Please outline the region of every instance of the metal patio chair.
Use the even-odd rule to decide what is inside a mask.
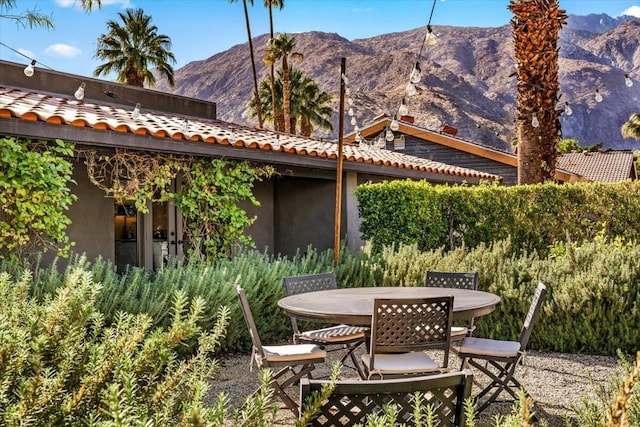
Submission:
[[[523,359],[528,342],[546,294],[546,286],[540,282],[536,290],[521,331],[519,341],[505,341],[472,337],[466,337],[462,342],[457,354],[462,358],[462,366],[466,367],[467,363],[481,371],[491,379],[491,383],[482,390],[475,398],[476,403],[493,391],[481,406],[477,407],[476,412],[481,412],[490,404],[497,401],[500,394],[504,391],[508,392],[514,400],[518,399],[518,392],[523,386],[514,376],[517,365]]]
[[[451,272],[427,271],[425,281],[425,286],[430,287],[451,288],[460,289],[477,290],[479,279],[478,272]],[[474,317],[467,321],[467,326],[452,326],[451,331],[451,341],[461,341],[466,336],[471,336],[475,328],[474,323]]]
[[[366,334],[369,328],[342,324],[319,329],[304,331],[300,331],[295,317],[291,316],[294,343],[312,343],[330,352],[338,350],[345,349],[346,353],[340,361],[343,365],[347,358],[351,358],[356,370],[362,371],[354,352],[361,345],[365,343]],[[285,277],[283,281],[286,296],[325,290],[337,289],[335,274],[331,272],[316,274]]]
[[[377,377],[381,379],[405,376],[415,376],[447,372],[450,343],[450,332],[452,318],[453,296],[430,298],[410,298],[374,299],[370,351],[362,356],[366,379]],[[444,351],[442,364],[436,363],[424,350],[441,349]]]
[[[236,289],[239,297],[241,307],[251,338],[253,346],[252,351],[252,365],[254,361],[259,368],[280,368],[277,372],[273,373],[270,385],[276,396],[298,417],[298,403],[285,392],[286,388],[312,372],[316,363],[324,363],[327,353],[313,344],[303,344],[263,346],[260,339],[244,290],[239,285]]]
[[[440,427],[453,426],[464,426],[466,422],[464,402],[471,394],[473,376],[469,370],[454,373],[450,373],[419,377],[387,380],[353,381],[339,380],[327,400],[320,402],[318,410],[312,415],[309,426],[339,426],[366,425],[368,416],[381,413],[385,405],[395,405],[398,410],[397,422],[403,425],[415,425],[413,404],[416,393],[420,393],[423,408],[431,404],[434,411],[435,424]],[[330,382],[326,380],[310,380],[304,377],[301,381],[301,413],[305,408],[305,404],[315,391],[319,393],[323,385]]]

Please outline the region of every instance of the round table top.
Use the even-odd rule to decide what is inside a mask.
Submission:
[[[330,323],[340,323],[366,326],[370,325],[373,309],[373,301],[377,298],[420,298],[446,296],[454,296],[453,319],[468,319],[474,317],[479,317],[493,312],[500,299],[497,295],[486,292],[463,289],[428,287],[365,287],[363,288],[344,288],[297,294],[279,299],[278,304],[288,315],[301,319]]]

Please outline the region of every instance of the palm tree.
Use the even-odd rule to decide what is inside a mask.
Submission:
[[[250,56],[252,67],[254,86],[254,96],[257,101],[256,108],[256,112],[259,125],[259,129],[263,127],[262,109],[260,99],[258,96],[258,84],[256,66],[255,62],[254,51],[249,18],[247,4],[248,1],[253,7],[254,3],[254,0],[243,0],[244,13],[250,53]],[[234,3],[239,0],[229,0],[230,3]]]
[[[628,121],[623,125],[621,129],[621,133],[624,138],[634,138],[640,140],[640,113],[635,113],[630,116]]]
[[[331,98],[329,94],[320,91],[316,82],[309,77],[304,75],[301,70],[292,67],[290,71],[290,79],[292,96],[291,109],[290,127],[294,133],[297,125],[300,124],[300,134],[308,137],[312,134],[314,127],[332,130],[330,119],[334,111],[327,105]],[[282,112],[283,87],[282,82],[282,72],[278,69],[278,77],[275,82],[276,104],[276,112],[275,120],[272,114],[273,108],[271,108],[272,92],[269,79],[263,80],[260,84],[259,95],[264,107],[264,117],[266,122],[273,123],[275,131],[281,131],[284,127],[284,116]],[[255,97],[248,102],[248,112],[255,117]]]
[[[29,27],[31,29],[38,27],[43,27],[47,29],[51,29],[55,27],[51,17],[42,14],[34,7],[33,9],[24,11],[17,14],[9,12],[17,7],[16,0],[0,0],[0,19],[7,19],[14,22],[19,26],[23,28]],[[101,7],[101,0],[81,0],[80,2],[81,8],[87,12],[92,12],[94,4],[99,8]]]
[[[302,60],[303,55],[293,51],[296,45],[295,38],[284,33],[279,35],[274,39],[271,42],[265,53],[264,61],[268,64],[274,64],[281,59],[282,67],[283,105],[284,122],[285,128],[285,133],[291,133],[291,128],[290,124],[291,116],[291,91],[289,71],[289,64],[288,62],[290,55],[292,59]]]
[[[309,76],[303,75],[301,71],[292,67],[291,74],[291,88],[292,94],[291,99],[292,129],[295,129],[294,121],[299,122],[300,130],[300,135],[308,137],[312,135],[314,128],[319,128],[333,131],[333,126],[330,120],[334,112],[328,104],[331,100],[331,96],[328,92],[320,91],[318,84]]]
[[[284,0],[264,0],[264,4],[268,9],[269,13],[270,31],[270,38],[267,45],[267,50],[274,39],[274,34],[273,15],[272,13],[273,7],[278,7],[281,11],[284,6]],[[270,64],[270,69],[271,95],[272,99],[271,104],[275,109],[276,105],[275,78],[274,63]],[[271,110],[274,117],[276,116],[276,110]]]
[[[565,12],[559,9],[559,0],[510,0],[509,8],[514,15],[511,21],[517,68],[517,104],[518,120],[517,125],[518,147],[518,184],[538,183],[553,179],[555,175],[556,147],[560,125],[559,119],[561,111],[555,109],[559,96],[558,65],[558,49],[559,31],[566,22],[567,16]]]
[[[151,25],[151,17],[144,14],[142,9],[128,9],[123,13],[119,13],[123,26],[113,20],[107,21],[108,33],[99,36],[95,58],[108,61],[97,67],[94,72],[94,76],[106,75],[113,71],[117,72],[117,81],[142,88],[145,83],[154,88],[156,80],[150,67],[154,67],[168,82],[171,87],[175,85],[173,65],[176,61],[171,49],[171,41],[168,36],[158,34],[156,25]]]

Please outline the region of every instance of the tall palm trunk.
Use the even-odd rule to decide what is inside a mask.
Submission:
[[[283,55],[282,60],[282,74],[283,96],[283,109],[285,129],[285,133],[289,134],[293,132],[291,132],[291,93],[290,76],[290,72],[288,64],[287,55]]]
[[[256,100],[256,113],[259,125],[259,128],[263,128],[262,108],[258,90],[258,84],[256,66],[250,24],[247,4],[247,0],[243,0],[244,12],[250,52],[250,56],[252,67],[254,86],[254,96]]]
[[[272,104],[272,113],[274,118],[276,118],[278,114],[277,113],[276,100],[275,77],[275,64],[272,62],[270,65],[270,78],[271,82]],[[273,43],[274,37],[274,30],[272,8],[272,3],[273,2],[269,1],[268,8],[269,12],[270,30],[270,39],[269,43]],[[278,130],[275,127],[275,119],[274,122],[274,130]]]
[[[517,96],[518,184],[542,183],[554,178],[557,153],[555,147],[559,137],[560,125],[559,119],[561,111],[555,109],[559,96],[558,67],[559,50],[558,46],[559,32],[567,18],[565,11],[560,9],[558,0],[510,0],[509,8],[514,15],[511,21],[517,68]]]

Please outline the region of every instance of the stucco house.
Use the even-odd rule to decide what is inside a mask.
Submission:
[[[36,140],[61,139],[75,143],[77,147],[94,148],[105,154],[119,149],[248,160],[274,166],[278,173],[269,179],[256,183],[254,193],[262,206],[243,206],[256,220],[247,231],[259,249],[289,255],[312,246],[321,250],[333,247],[337,157],[338,147],[336,143],[288,135],[217,120],[215,103],[58,72],[38,69],[31,78],[23,74],[24,65],[0,60],[0,135],[25,137]],[[72,221],[67,233],[76,243],[75,250],[91,258],[99,256],[114,260],[119,267],[130,264],[158,269],[158,253],[162,248],[171,256],[182,255],[182,229],[180,212],[170,202],[149,204],[150,213],[126,212],[89,181],[83,159],[75,159],[74,178],[78,185],[71,190],[79,197],[68,213]],[[340,235],[352,248],[361,245],[357,207],[353,189],[365,182],[398,179],[423,179],[431,182],[451,184],[460,183],[476,184],[482,181],[500,179],[497,175],[386,150],[362,149],[352,145],[344,147],[342,207]],[[79,102],[73,94],[83,82],[86,96]],[[141,113],[133,118],[132,113],[138,103]]]
[[[469,141],[455,136],[455,129],[450,126],[445,126],[438,132],[413,124],[413,118],[404,116],[398,121],[399,129],[394,133],[397,140],[386,143],[386,149],[461,167],[469,168],[501,176],[503,185],[516,185],[518,160],[515,154],[475,142]],[[377,138],[384,133],[391,123],[391,119],[384,115],[376,117],[371,123],[364,125],[360,133],[366,138]],[[555,176],[557,181],[570,183],[589,180],[577,171],[566,167],[565,163],[558,162]],[[355,134],[350,134],[344,139],[350,143],[355,142]]]

